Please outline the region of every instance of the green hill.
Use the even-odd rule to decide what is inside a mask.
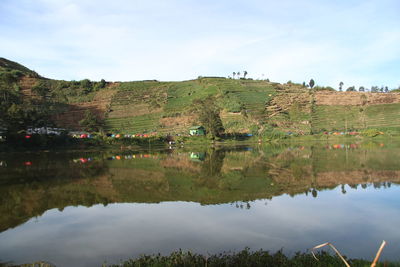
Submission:
[[[14,73],[17,71],[21,72],[21,74],[29,75],[39,77],[39,75],[35,72],[20,64],[16,62],[11,61],[4,58],[0,57],[0,70],[5,71],[5,70],[14,71]]]
[[[341,131],[360,130],[371,128],[398,130],[400,123],[400,93],[382,93],[336,92],[320,90],[311,90],[299,84],[279,84],[262,80],[242,79],[231,79],[220,77],[200,77],[194,80],[178,82],[142,81],[130,82],[94,82],[89,80],[75,81],[49,80],[19,64],[0,57],[0,89],[3,93],[1,111],[8,115],[0,120],[2,128],[11,127],[6,123],[12,120],[15,112],[20,117],[26,116],[26,110],[30,110],[30,115],[18,126],[40,126],[50,122],[60,127],[77,130],[82,128],[79,123],[88,111],[94,114],[105,131],[110,132],[135,134],[139,133],[178,134],[186,134],[189,127],[199,123],[196,109],[197,101],[212,97],[221,110],[220,116],[227,133],[261,133],[267,129],[304,134],[317,133],[325,131]],[[14,113],[9,109],[16,109]]]

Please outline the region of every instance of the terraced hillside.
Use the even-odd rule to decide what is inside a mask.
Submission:
[[[313,93],[305,87],[293,84],[288,84],[284,85],[278,85],[278,93],[271,100],[266,107],[267,113],[267,122],[271,125],[285,132],[291,132],[303,134],[307,134],[311,132],[311,120],[313,97]]]
[[[383,130],[394,130],[396,131],[400,129],[400,93],[377,93],[347,92],[323,92],[315,94],[315,105],[312,114],[312,126],[313,132],[329,131],[336,130],[360,130],[370,128],[377,128]]]
[[[317,133],[325,131],[346,131],[373,128],[384,130],[400,130],[400,93],[378,93],[344,92],[311,90],[301,85],[291,83],[281,84],[258,80],[244,79],[229,79],[221,77],[200,77],[194,80],[175,82],[144,81],[115,83],[103,81],[95,82],[87,80],[73,81],[49,80],[19,64],[0,57],[0,89],[17,92],[22,100],[18,103],[27,103],[31,99],[41,102],[49,108],[53,122],[58,126],[69,129],[83,129],[80,122],[88,112],[96,116],[105,132],[134,134],[143,133],[172,134],[187,134],[189,126],[199,125],[197,102],[212,97],[215,104],[221,109],[220,116],[227,133],[260,133],[274,129],[279,131],[303,134]],[[34,108],[40,109],[40,105],[35,104]]]
[[[196,112],[193,108],[193,103],[208,97],[214,97],[217,103],[222,109],[221,116],[227,132],[248,132],[251,126],[259,124],[265,117],[265,105],[276,91],[273,85],[262,81],[242,80],[234,80],[223,78],[199,78],[201,79],[179,82],[164,82],[150,81],[122,83],[117,87],[110,104],[110,108],[106,115],[106,130],[127,133],[187,133],[187,129],[191,126],[198,123]]]

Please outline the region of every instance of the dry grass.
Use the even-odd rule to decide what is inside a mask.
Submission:
[[[326,246],[330,246],[344,263],[347,267],[351,267],[350,265],[341,254],[337,248],[332,244],[328,242],[316,246],[311,249],[311,252],[313,256],[317,261],[318,259],[314,252],[315,250]],[[371,267],[375,267],[379,259],[383,249],[385,247],[386,243],[387,242],[383,240],[381,245],[379,249],[378,250],[373,262],[372,261]]]

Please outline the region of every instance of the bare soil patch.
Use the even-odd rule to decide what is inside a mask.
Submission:
[[[347,105],[360,106],[364,105],[385,104],[400,103],[400,93],[375,93],[353,92],[316,92],[315,95],[315,100],[317,105],[338,105],[343,106]]]

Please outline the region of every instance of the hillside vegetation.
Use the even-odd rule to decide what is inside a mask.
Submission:
[[[299,84],[280,84],[262,80],[242,79],[231,79],[220,77],[200,77],[194,80],[178,82],[142,81],[130,82],[107,82],[103,80],[95,82],[89,80],[75,81],[49,80],[19,64],[0,57],[0,87],[1,109],[0,128],[18,131],[31,127],[55,126],[73,130],[84,130],[81,122],[90,112],[97,120],[98,128],[105,132],[133,134],[145,133],[170,134],[187,134],[189,126],[200,125],[198,118],[198,104],[203,100],[212,98],[214,104],[220,109],[220,116],[226,133],[244,133],[261,134],[273,131],[277,131],[285,133],[304,134],[318,133],[326,131],[348,131],[372,128],[391,131],[398,131],[400,123],[400,93],[341,92],[311,89]]]

